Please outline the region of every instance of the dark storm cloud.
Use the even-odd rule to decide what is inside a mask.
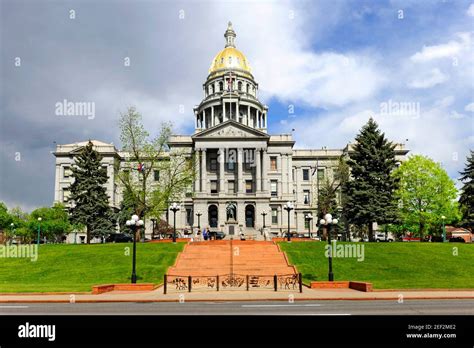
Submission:
[[[204,27],[209,28],[206,8],[210,3],[181,5],[170,2],[71,2],[1,1],[1,79],[2,83],[0,113],[0,201],[30,209],[40,205],[50,205],[54,197],[54,156],[50,153],[54,148],[54,143],[71,143],[91,138],[119,144],[118,113],[134,103],[143,114],[145,123],[153,134],[162,120],[173,120],[177,131],[189,132],[193,124],[192,107],[200,101],[202,91],[200,87],[205,78],[212,56],[222,45],[222,40],[214,40],[216,44],[204,45],[206,35]],[[95,102],[95,118],[85,116],[56,116],[55,103],[65,100],[76,102]],[[227,21],[223,20],[217,30],[222,35]],[[15,67],[16,57],[21,58],[21,66]],[[185,19],[179,17],[181,9],[185,9]],[[70,19],[70,9],[75,11],[75,19]],[[123,66],[127,56],[130,60],[130,66]],[[178,114],[181,103],[186,113]]]

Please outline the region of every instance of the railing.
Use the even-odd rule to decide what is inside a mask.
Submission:
[[[278,275],[248,275],[230,274],[210,276],[192,276],[172,275],[164,274],[164,295],[170,291],[175,292],[208,291],[243,290],[249,291],[254,290],[292,291],[297,291],[302,292],[302,279],[301,273],[296,274]]]

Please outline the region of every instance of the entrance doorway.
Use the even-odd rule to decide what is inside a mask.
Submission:
[[[209,222],[209,226],[212,228],[213,227],[218,227],[218,209],[216,205],[210,205],[208,209]]]
[[[246,227],[254,227],[255,217],[255,209],[253,205],[247,205],[245,209],[245,213]]]

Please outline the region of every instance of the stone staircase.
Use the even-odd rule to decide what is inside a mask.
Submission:
[[[220,240],[216,241],[192,242],[186,245],[182,253],[179,254],[174,266],[170,267],[167,273],[168,275],[191,276],[203,276],[226,275],[231,273],[241,275],[285,275],[296,274],[297,270],[294,266],[290,266],[284,253],[280,251],[277,245],[270,241],[261,241]]]

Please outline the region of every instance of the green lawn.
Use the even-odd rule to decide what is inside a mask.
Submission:
[[[121,243],[119,244],[63,245],[39,245],[38,260],[34,263],[30,259],[8,258],[0,258],[0,292],[41,292],[64,291],[90,291],[93,285],[112,283],[130,283],[133,243]],[[165,272],[174,262],[178,253],[183,249],[185,243],[137,243],[137,270],[138,282],[144,282],[161,283]],[[126,255],[126,247],[129,251],[129,255]]]
[[[474,274],[472,270],[474,259],[474,244],[452,243],[399,243],[353,243],[364,245],[365,260],[359,263],[356,258],[333,258],[333,269],[335,280],[342,280],[365,281],[373,283],[374,289],[455,288],[474,288]],[[302,274],[304,283],[314,280],[327,280],[328,268],[328,260],[325,256],[324,242],[281,242],[280,246],[287,254],[291,263],[296,266]],[[453,252],[454,247],[458,248],[458,255],[454,257]],[[336,245],[345,244],[339,241]]]

